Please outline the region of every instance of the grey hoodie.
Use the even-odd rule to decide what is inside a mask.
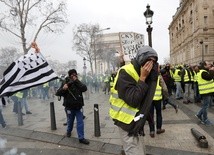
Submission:
[[[139,49],[137,53],[135,58],[139,65],[142,66],[145,64],[149,57],[155,57],[156,59],[156,61],[158,61],[158,57],[157,53],[154,49],[149,46],[143,46],[143,47]]]

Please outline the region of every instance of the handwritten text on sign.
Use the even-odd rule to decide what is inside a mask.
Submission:
[[[132,58],[135,56],[135,55],[138,49],[144,45],[144,36],[142,34],[132,33],[134,32],[130,32],[126,33],[120,33],[121,42],[123,51],[125,55],[129,55],[131,59]]]

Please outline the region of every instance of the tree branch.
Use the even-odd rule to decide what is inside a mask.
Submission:
[[[6,27],[5,27],[1,25],[0,26],[1,28],[5,30],[10,32],[12,34],[19,38],[21,38],[21,36],[20,36]]]

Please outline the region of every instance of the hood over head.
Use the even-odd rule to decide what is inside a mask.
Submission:
[[[137,61],[138,65],[142,66],[148,61],[150,57],[152,57],[156,58],[156,61],[158,61],[158,57],[157,53],[154,49],[149,46],[143,46],[143,47],[138,49],[135,59]]]

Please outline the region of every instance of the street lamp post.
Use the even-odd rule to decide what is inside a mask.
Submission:
[[[152,32],[153,28],[151,27],[152,21],[152,17],[154,13],[151,9],[150,11],[150,5],[147,5],[146,9],[147,7],[147,9],[144,13],[144,15],[146,19],[146,24],[148,25],[147,30],[148,34],[148,38],[149,46],[152,47]]]
[[[84,65],[83,66],[84,75],[86,75],[86,68],[87,70],[86,63],[86,58],[84,56],[83,61]]]
[[[199,43],[201,44],[202,52],[202,63],[204,60],[204,50],[203,41],[202,39]]]

